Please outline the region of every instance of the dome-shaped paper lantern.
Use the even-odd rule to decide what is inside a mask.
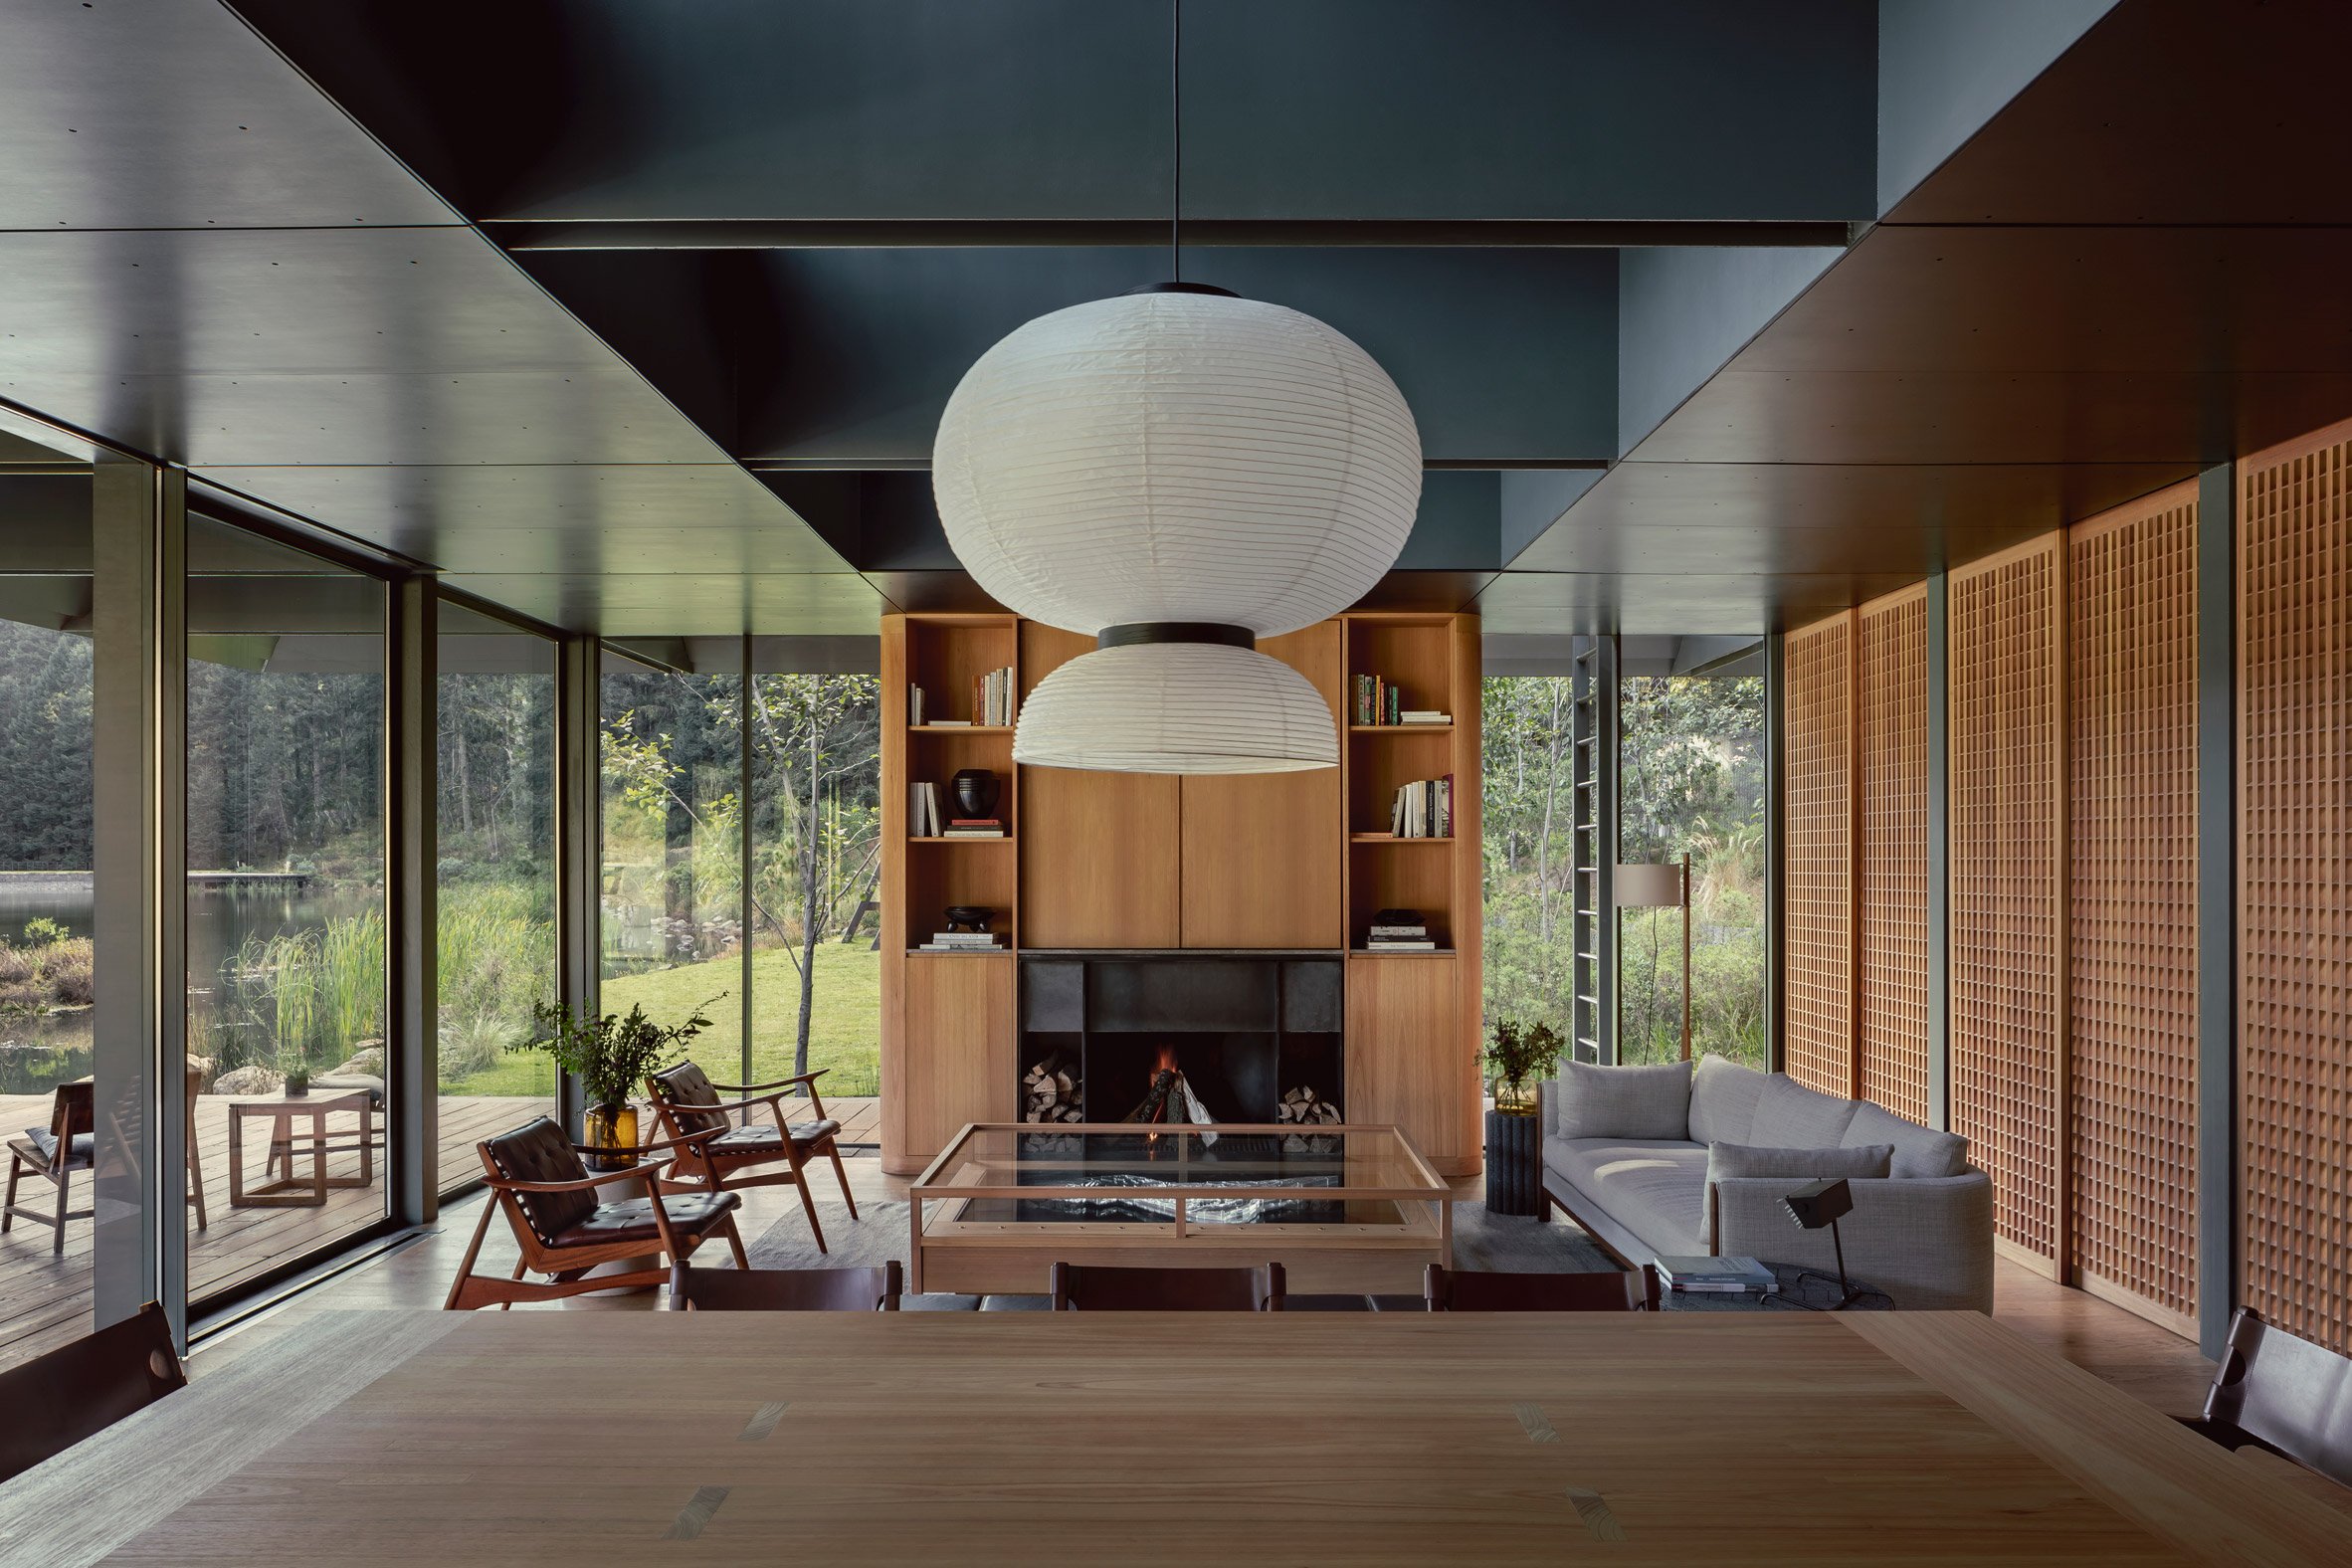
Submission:
[[[1316,319],[1282,306],[1179,286],[1076,305],[1032,320],[996,344],[967,372],[945,407],[932,460],[935,500],[951,547],[981,588],[1017,614],[1082,634],[1134,623],[1216,623],[1269,637],[1318,622],[1352,605],[1392,567],[1414,523],[1422,480],[1420,443],[1411,413],[1387,373],[1354,342]]]
[[[1030,692],[1018,716],[1012,754],[1016,763],[1102,771],[1201,774],[1296,771],[1337,765],[1337,737],[1330,706],[1309,681],[1285,664],[1246,648],[1190,642],[1158,642],[1105,648],[1078,656],[1053,671]]]

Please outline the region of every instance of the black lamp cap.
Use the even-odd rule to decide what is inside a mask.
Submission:
[[[1214,286],[1198,283],[1169,281],[1142,285],[1124,291],[1124,294],[1131,295],[1174,293],[1212,295],[1233,298],[1242,297],[1233,291]]]

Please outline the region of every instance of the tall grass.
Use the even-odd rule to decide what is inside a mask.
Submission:
[[[441,1072],[444,1082],[481,1072],[495,1063],[506,1045],[530,1033],[532,1001],[555,993],[555,928],[544,889],[529,882],[487,882],[443,884],[437,915],[438,930]]]
[[[211,1037],[219,1069],[260,1062],[286,1072],[331,1068],[345,1061],[362,1041],[380,1040],[386,979],[386,930],[382,913],[373,910],[317,928],[270,936],[250,936],[224,963],[212,1010]]]

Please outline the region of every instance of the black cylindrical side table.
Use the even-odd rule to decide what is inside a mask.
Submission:
[[[1485,1206],[1489,1214],[1538,1218],[1542,1213],[1540,1115],[1487,1110],[1484,1117],[1485,1165]]]

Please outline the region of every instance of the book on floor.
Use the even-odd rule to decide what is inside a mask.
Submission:
[[[1753,1257],[1661,1257],[1656,1261],[1662,1279],[1672,1289],[1705,1293],[1772,1293],[1778,1290],[1777,1278]]]

